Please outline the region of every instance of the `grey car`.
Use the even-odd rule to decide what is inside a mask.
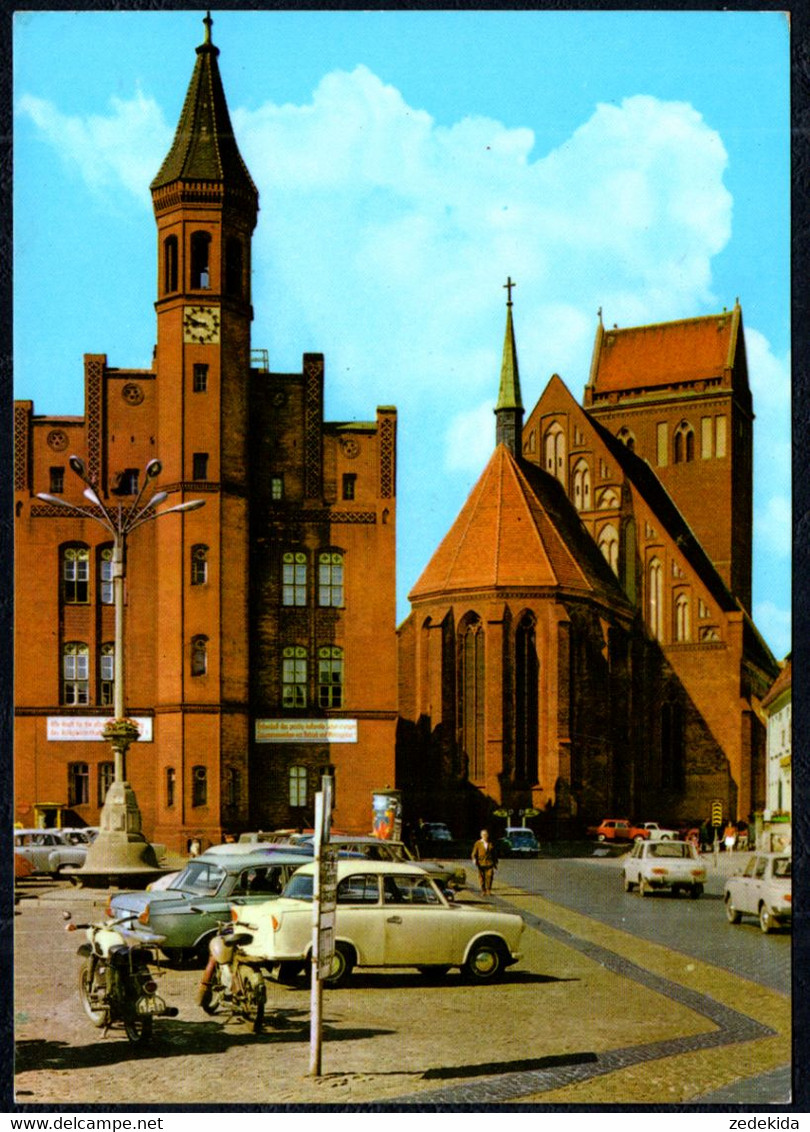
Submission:
[[[31,863],[33,873],[57,875],[64,870],[77,869],[84,865],[88,846],[87,843],[74,844],[65,831],[53,829],[19,829],[14,831],[14,846],[15,854],[22,856]]]
[[[349,850],[356,854],[360,854],[367,859],[403,863],[410,863],[414,861],[414,857],[402,841],[377,838],[372,835],[332,835],[329,843],[337,846],[339,850]],[[444,864],[434,860],[421,860],[417,862],[444,890],[449,888],[457,890],[466,887],[466,874],[463,867],[449,864]]]
[[[230,905],[263,903],[278,895],[293,872],[313,857],[311,847],[268,846],[245,851],[235,844],[211,848],[190,861],[166,888],[147,891],[123,891],[112,896],[107,907],[107,914],[116,918],[132,913],[145,928],[164,939],[161,949],[169,960],[207,962],[209,941],[216,931],[219,923],[230,919]]]

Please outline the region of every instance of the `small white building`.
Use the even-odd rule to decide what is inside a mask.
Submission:
[[[765,825],[773,827],[775,817],[780,822],[789,821],[791,812],[791,730],[792,678],[791,659],[789,654],[783,665],[782,670],[762,702],[762,708],[767,718],[767,769]]]

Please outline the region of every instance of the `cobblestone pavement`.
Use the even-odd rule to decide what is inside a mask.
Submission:
[[[536,894],[500,884],[496,903],[519,911],[527,922],[521,961],[500,984],[471,988],[451,973],[442,984],[431,984],[416,972],[357,972],[350,987],[324,996],[323,1076],[309,1077],[309,996],[307,990],[273,987],[271,1024],[257,1037],[245,1027],[206,1016],[193,1003],[199,971],[169,969],[161,977],[162,994],[181,1011],[176,1020],[157,1020],[155,1047],[141,1051],[116,1034],[105,1036],[91,1027],[76,1001],[76,938],[62,932],[61,909],[71,906],[84,917],[95,896],[82,891],[55,889],[21,905],[17,926],[15,1011],[17,1047],[16,1101],[23,1107],[54,1104],[234,1104],[417,1107],[507,1105],[680,1104],[786,1103],[790,1077],[790,1004],[787,996],[665,947],[604,924]],[[486,1054],[481,1051],[481,1033],[487,1035]]]

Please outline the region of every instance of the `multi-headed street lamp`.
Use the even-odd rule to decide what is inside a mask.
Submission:
[[[71,469],[85,484],[84,497],[93,505],[92,509],[75,505],[59,497],[37,492],[37,498],[59,507],[72,514],[98,522],[113,537],[112,570],[115,627],[114,642],[114,686],[113,717],[104,728],[103,736],[112,746],[114,757],[114,777],[106,795],[100,818],[100,832],[88,850],[85,865],[74,874],[83,884],[110,883],[116,876],[148,873],[159,868],[155,852],[143,835],[141,818],[134,792],[126,779],[126,759],[128,748],[139,736],[138,726],[126,716],[124,674],[124,586],[127,538],[138,526],[166,515],[194,510],[204,506],[204,500],[191,500],[160,510],[155,509],[168,498],[168,492],[154,490],[144,502],[144,491],[162,471],[161,461],[153,459],[147,463],[143,482],[133,503],[128,506],[107,507],[88,477],[84,460],[72,454],[68,461]]]

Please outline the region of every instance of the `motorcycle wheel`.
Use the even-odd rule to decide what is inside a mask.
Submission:
[[[212,1015],[216,1014],[221,1007],[224,993],[224,988],[221,977],[220,965],[218,965],[213,975],[210,983],[205,987],[201,989],[198,999],[198,1003],[205,1013]]]
[[[131,1015],[124,1019],[124,1026],[127,1038],[132,1042],[136,1044],[144,1044],[151,1041],[153,1033],[153,1015]]]
[[[105,1006],[98,1010],[94,1004],[98,1000],[99,993],[106,999],[106,981],[103,975],[98,973],[98,965],[95,959],[89,959],[82,964],[79,975],[79,995],[82,1006],[91,1023],[98,1028],[104,1027],[108,1020],[108,1010]]]
[[[248,967],[243,969],[242,976],[245,1014],[248,1020],[252,1021],[254,1034],[261,1032],[264,1019],[266,996],[266,985],[260,972]]]

